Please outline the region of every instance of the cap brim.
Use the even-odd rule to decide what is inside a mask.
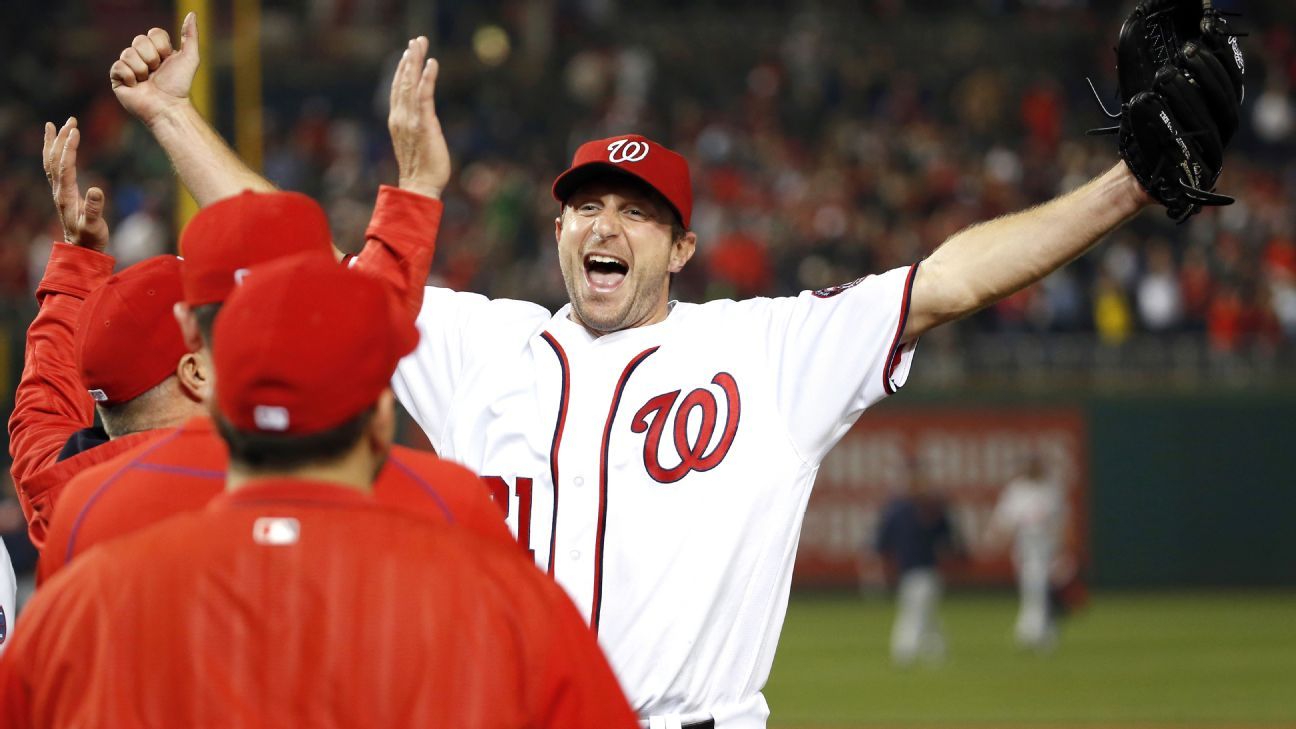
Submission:
[[[603,161],[591,161],[571,168],[557,177],[552,185],[552,195],[561,205],[580,186],[594,179],[605,177],[625,177],[645,185],[655,192],[669,207],[679,221],[683,222],[683,217],[678,209],[665,194],[646,178],[634,173],[624,167]]]

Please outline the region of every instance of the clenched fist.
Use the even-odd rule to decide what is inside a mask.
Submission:
[[[153,28],[143,35],[137,35],[110,68],[110,81],[115,95],[123,107],[147,125],[172,106],[189,103],[189,92],[200,61],[196,15],[189,13],[182,24],[179,51],[173,48],[169,34],[161,28]]]

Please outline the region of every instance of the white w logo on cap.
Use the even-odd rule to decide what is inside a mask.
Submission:
[[[643,160],[649,152],[649,144],[635,140],[621,139],[610,143],[607,148],[609,152],[608,160],[613,163],[630,162],[637,162]]]

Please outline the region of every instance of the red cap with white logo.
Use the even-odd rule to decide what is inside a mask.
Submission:
[[[185,302],[192,307],[223,302],[234,288],[239,277],[252,266],[283,257],[305,252],[318,254],[332,260],[332,243],[327,215],[313,199],[297,192],[276,192],[262,193],[246,191],[204,207],[190,220],[182,232],[179,245],[183,259],[182,272]]]
[[[688,164],[684,157],[660,144],[640,135],[623,135],[584,143],[579,147],[574,156],[570,168],[556,178],[552,190],[553,197],[562,204],[579,185],[609,171],[629,175],[645,183],[665,198],[679,217],[685,228],[690,226],[693,198]]]
[[[254,266],[228,298],[215,322],[213,348],[217,409],[239,431],[307,435],[338,426],[372,406],[386,389],[400,359],[413,350],[418,341],[418,329],[380,279],[339,266],[329,258],[305,254]]]

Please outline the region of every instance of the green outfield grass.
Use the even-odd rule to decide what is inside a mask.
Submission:
[[[1047,657],[1019,652],[1010,639],[1016,604],[1010,594],[951,595],[942,610],[950,647],[949,659],[941,666],[900,669],[891,665],[887,650],[892,611],[891,600],[847,595],[793,597],[766,694],[772,711],[770,727],[1004,726],[1027,727],[1296,727],[1296,592],[1097,593],[1083,612],[1067,622],[1058,649]]]

